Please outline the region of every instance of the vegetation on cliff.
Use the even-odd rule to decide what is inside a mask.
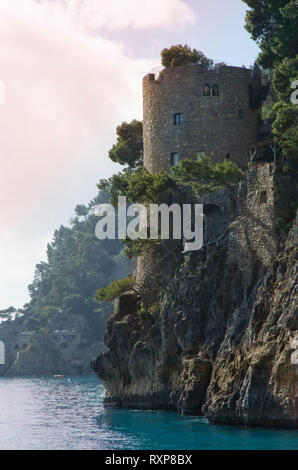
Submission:
[[[143,129],[142,122],[134,120],[129,124],[125,122],[118,126],[116,130],[117,136],[117,142],[113,146],[109,152],[109,158],[113,161],[122,165],[126,164],[130,167],[134,168],[139,166],[142,164],[143,150]]]
[[[83,361],[88,355],[88,344],[91,349],[93,344],[103,340],[106,319],[110,316],[113,310],[113,304],[108,302],[98,303],[95,297],[98,287],[104,287],[117,277],[128,274],[129,268],[127,258],[121,254],[123,246],[119,240],[98,240],[95,235],[95,228],[98,218],[93,214],[92,207],[98,204],[108,202],[110,196],[107,191],[102,191],[87,205],[76,205],[75,216],[71,221],[69,227],[63,226],[55,231],[52,242],[47,245],[47,261],[37,264],[33,282],[29,285],[30,301],[23,306],[21,320],[24,330],[30,331],[31,335],[20,357],[23,373],[39,373],[39,368],[44,373],[50,372],[54,367],[53,358],[56,354],[57,369],[64,373],[73,366],[71,361],[63,361],[58,358],[59,343],[57,330],[65,331],[77,329],[81,340],[80,344],[74,341],[61,342],[61,347],[66,348],[65,353],[75,347],[78,355],[81,347],[85,350],[81,355]],[[12,307],[0,313],[3,320],[10,319],[19,313]],[[86,363],[82,370],[88,370],[88,358]],[[76,357],[77,371],[79,371],[79,359]],[[35,359],[38,354],[39,360]]]
[[[179,185],[188,185],[192,187],[196,196],[200,197],[206,194],[210,194],[219,190],[232,187],[239,183],[244,177],[244,173],[236,164],[229,160],[225,160],[221,163],[214,163],[210,157],[203,156],[200,160],[196,161],[187,159],[181,160],[177,166],[173,167],[172,172],[172,179]]]
[[[226,188],[231,189],[244,178],[243,172],[236,164],[231,161],[227,160],[221,163],[214,163],[210,157],[204,156],[198,161],[186,159],[180,161],[178,165],[172,168],[170,175],[163,171],[155,174],[148,172],[146,168],[140,166],[136,168],[127,167],[121,172],[113,176],[107,180],[101,180],[98,185],[99,189],[109,189],[111,196],[111,203],[116,207],[118,202],[118,197],[122,196],[126,196],[128,203],[151,204],[149,203],[162,204],[167,196],[175,195],[175,201],[183,200],[184,203],[190,203],[195,201],[186,191],[186,187],[192,188],[195,196],[200,197]],[[132,240],[128,237],[123,241],[126,245],[124,252],[129,259],[140,255],[152,247],[159,245],[163,245],[164,241],[159,238],[157,240],[145,239],[140,239]],[[126,162],[128,166],[131,159],[129,154]]]
[[[175,191],[177,188],[175,181],[171,176],[164,172],[160,172],[154,175],[148,172],[144,167],[141,167],[136,169],[126,168],[121,172],[113,176],[107,180],[101,180],[98,185],[98,189],[108,188],[110,192],[111,196],[110,202],[117,207],[119,196],[126,196],[128,203],[157,203],[161,201],[161,195],[166,191]]]
[[[118,297],[124,292],[129,290],[132,289],[135,282],[135,277],[133,276],[129,276],[120,280],[115,280],[109,284],[106,288],[99,288],[95,297],[98,301],[102,301],[107,302],[111,301]]]
[[[103,190],[87,205],[77,205],[69,226],[62,226],[54,232],[53,240],[47,245],[47,261],[36,264],[34,280],[28,287],[31,300],[19,311],[11,307],[0,312],[0,320],[2,333],[10,328],[9,333],[10,340],[7,344],[8,365],[6,373],[12,374],[85,373],[89,371],[89,362],[93,355],[103,347],[102,343],[105,331],[106,319],[112,314],[114,306],[106,297],[104,303],[94,299],[98,288],[103,288],[116,278],[126,276],[134,269],[123,253],[123,244],[118,240],[99,240],[95,235],[95,228],[99,218],[94,213],[93,207],[99,204],[108,202],[110,197],[109,191]],[[20,339],[19,333],[24,334],[24,339]]]
[[[297,154],[298,142],[298,106],[292,103],[291,98],[293,91],[291,85],[298,77],[298,57],[297,53],[298,41],[298,0],[243,0],[250,8],[246,15],[246,28],[257,42],[261,50],[258,61],[262,68],[273,70],[272,83],[278,101],[272,109],[271,116],[274,120],[273,130],[277,141],[287,159],[288,164],[292,171],[298,172],[298,158]]]
[[[98,336],[103,335],[105,320],[112,310],[112,306],[108,304],[98,304],[94,297],[99,286],[103,287],[117,276],[121,268],[121,264],[126,262],[118,256],[124,246],[117,240],[98,240],[95,236],[94,230],[98,219],[92,212],[92,207],[97,204],[107,202],[110,195],[106,192],[101,192],[86,206],[78,205],[75,211],[76,215],[71,221],[70,227],[61,226],[54,234],[53,241],[47,246],[47,262],[39,263],[36,268],[34,281],[28,286],[31,298],[30,302],[24,306],[24,324],[30,330],[36,331],[49,327],[52,322],[59,317],[66,317],[70,314],[82,314],[87,319],[90,330],[90,334]]]

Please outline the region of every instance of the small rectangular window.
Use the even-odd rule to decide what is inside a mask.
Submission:
[[[183,121],[183,114],[181,113],[175,113],[174,116],[174,125],[182,125]]]
[[[197,153],[197,160],[199,161],[205,157],[206,157],[206,153],[205,151],[201,151]]]
[[[171,156],[171,165],[173,166],[177,166],[179,162],[179,157],[178,153],[172,153]]]

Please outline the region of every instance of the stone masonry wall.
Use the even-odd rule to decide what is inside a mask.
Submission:
[[[180,158],[186,158],[197,159],[198,153],[202,152],[210,156],[216,161],[222,161],[229,153],[229,158],[241,167],[246,169],[249,155],[249,148],[258,140],[259,110],[251,108],[249,88],[251,85],[251,94],[257,98],[260,91],[261,81],[259,72],[253,77],[252,70],[237,67],[223,66],[212,69],[203,68],[199,64],[165,69],[157,80],[152,73],[143,78],[144,140],[144,164],[149,171],[154,173],[162,170],[169,171],[171,164],[171,154],[177,152]],[[211,86],[215,84],[219,85],[219,96],[203,96],[203,87],[207,84]],[[174,113],[183,113],[183,125],[174,125]]]

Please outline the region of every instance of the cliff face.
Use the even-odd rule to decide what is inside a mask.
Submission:
[[[284,230],[277,231],[280,211],[285,210],[286,200],[282,191],[285,181],[283,176],[270,175],[270,167],[257,172],[251,171],[246,184],[240,187],[233,205],[234,216],[225,218],[226,226],[221,236],[212,240],[212,229],[207,234],[205,248],[186,257],[183,264],[178,267],[158,307],[151,314],[139,310],[137,300],[130,292],[121,297],[117,314],[108,321],[106,336],[107,351],[93,361],[92,366],[106,387],[105,405],[157,409],[175,409],[182,413],[204,415],[213,423],[219,423],[298,428],[298,373],[291,361],[291,343],[298,333],[297,285],[298,271],[297,235],[298,219],[286,237]]]

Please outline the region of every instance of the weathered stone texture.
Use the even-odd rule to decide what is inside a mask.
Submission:
[[[186,158],[197,159],[198,152],[204,152],[216,161],[222,161],[229,153],[229,158],[243,168],[247,167],[250,147],[256,143],[258,138],[259,110],[251,108],[249,86],[256,97],[260,93],[261,81],[259,72],[253,77],[252,71],[244,68],[226,66],[216,67],[210,70],[197,65],[168,68],[163,71],[161,77],[156,80],[154,75],[150,74],[143,78],[143,87],[144,163],[147,169],[153,173],[162,170],[169,171],[171,164],[171,153],[177,152],[180,158]],[[219,96],[203,96],[203,88],[205,84],[217,84],[219,88]],[[183,113],[183,125],[174,125],[174,113]]]
[[[188,255],[169,283],[160,306],[153,316],[147,313],[140,315],[135,307],[128,314],[127,309],[109,320],[106,339],[107,352],[93,362],[93,367],[106,386],[106,405],[155,409],[175,409],[183,413],[205,415],[213,423],[242,424],[253,426],[275,426],[298,428],[298,376],[291,361],[291,342],[298,334],[297,283],[298,270],[297,239],[298,217],[288,237],[275,227],[275,218],[291,204],[293,190],[287,175],[271,172],[269,164],[261,168],[249,170],[247,180],[235,189],[236,205],[232,205],[229,191],[208,196],[205,202],[224,211],[234,210],[224,215],[224,235],[214,241],[210,233],[202,250]],[[267,200],[260,203],[261,191],[267,191]],[[215,224],[213,220],[206,228],[211,231]],[[283,191],[286,184],[289,191]]]
[[[120,308],[116,316],[109,320],[105,341],[108,350],[93,361],[92,366],[105,386],[105,403],[109,406],[149,409],[175,409],[182,413],[205,415],[213,423],[238,424],[298,428],[298,376],[291,361],[291,342],[298,334],[297,285],[298,268],[297,241],[298,218],[287,237],[285,228],[290,218],[291,206],[297,195],[297,188],[291,178],[269,164],[265,164],[261,167],[248,169],[246,180],[235,188],[207,196],[198,201],[204,204],[204,247],[199,251],[187,255],[174,274],[172,267],[167,271],[167,263],[158,268],[161,258],[153,253],[138,260],[138,280],[143,279],[147,282],[152,274],[171,274],[171,279],[165,291],[157,309],[139,312],[135,304],[130,312]],[[204,152],[216,161],[222,161],[228,153],[231,160],[246,170],[250,147],[258,141],[259,106],[252,106],[252,96],[257,103],[261,85],[259,73],[253,78],[250,70],[233,67],[221,67],[210,70],[193,65],[164,70],[161,77],[156,80],[154,75],[147,75],[143,80],[144,100],[144,163],[149,172],[170,171],[171,153],[177,152],[181,158],[196,159],[199,152]],[[219,84],[219,96],[203,96],[204,84]],[[174,127],[174,113],[183,113],[183,125]]]

